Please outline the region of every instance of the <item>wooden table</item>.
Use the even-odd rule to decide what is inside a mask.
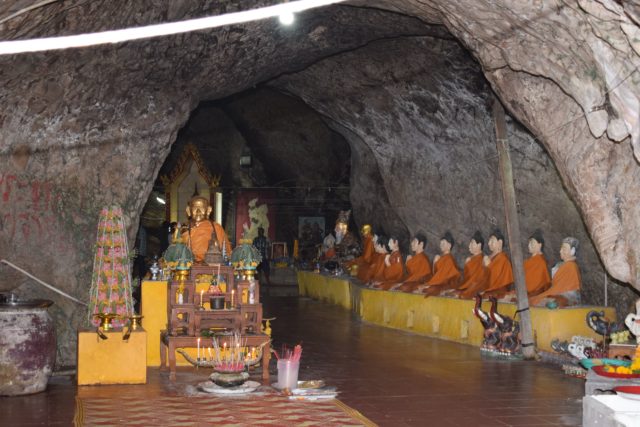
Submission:
[[[193,348],[197,347],[197,336],[171,336],[166,331],[162,331],[160,337],[160,369],[165,371],[168,351],[168,364],[170,372],[169,376],[170,380],[176,380],[176,359],[175,352],[177,348]],[[242,342],[246,342],[247,347],[256,347],[263,346],[262,353],[262,374],[263,384],[269,385],[270,338],[267,334],[243,334],[241,336]],[[232,336],[218,336],[217,338],[220,345],[231,345]]]

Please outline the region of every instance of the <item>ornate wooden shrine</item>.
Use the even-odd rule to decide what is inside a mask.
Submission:
[[[217,332],[232,331],[239,331],[243,340],[249,346],[262,347],[262,374],[264,382],[269,380],[268,366],[270,357],[270,337],[261,332],[262,314],[262,305],[259,300],[259,282],[254,280],[253,298],[250,298],[249,290],[251,283],[247,280],[235,280],[233,267],[215,264],[210,266],[206,265],[196,265],[192,267],[187,278],[183,281],[173,280],[167,285],[167,330],[161,333],[160,340],[161,368],[166,367],[167,351],[171,379],[175,379],[176,358],[175,353],[176,348],[195,348],[198,344],[198,337],[204,342]],[[222,294],[202,290],[198,293],[195,288],[204,281],[211,281],[211,277],[219,277],[226,285]],[[224,298],[223,308],[212,308],[211,297]],[[216,335],[221,344],[228,338],[223,335]],[[178,297],[182,292],[182,299]]]

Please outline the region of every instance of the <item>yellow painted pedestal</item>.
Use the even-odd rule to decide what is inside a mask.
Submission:
[[[142,281],[141,296],[141,315],[143,316],[142,323],[147,333],[146,341],[147,345],[146,366],[160,367],[160,331],[167,329],[167,293],[168,281]]]
[[[345,278],[300,271],[298,277],[300,295],[307,296],[351,309],[364,320],[379,325],[409,331],[453,341],[480,346],[483,338],[483,328],[480,322],[473,314],[474,301],[454,298],[436,297],[426,298],[422,295],[378,290],[366,288]],[[555,339],[570,341],[573,335],[592,337],[597,341],[602,339],[586,323],[586,315],[590,310],[604,311],[607,318],[616,320],[615,308],[587,306],[558,309],[531,307],[531,315],[538,350],[552,352],[551,341]],[[502,303],[498,305],[498,313],[513,317],[517,306],[512,303]],[[486,301],[483,305],[483,311],[489,311],[490,303]]]
[[[133,331],[127,341],[122,340],[123,334],[121,330],[105,332],[108,339],[104,340],[98,337],[95,329],[78,331],[77,385],[117,384],[146,384],[146,372],[147,334],[144,329]]]

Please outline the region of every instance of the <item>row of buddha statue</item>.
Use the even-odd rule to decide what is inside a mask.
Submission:
[[[440,253],[435,256],[432,264],[424,250],[427,243],[427,237],[421,233],[414,235],[410,244],[412,253],[403,260],[396,235],[387,236],[380,233],[374,235],[370,226],[365,224],[361,229],[363,248],[360,256],[343,264],[346,269],[357,270],[357,278],[366,285],[377,289],[418,293],[428,296],[442,295],[470,299],[479,294],[485,297],[495,297],[504,301],[515,300],[514,279],[511,262],[504,250],[505,239],[500,230],[493,230],[488,240],[489,255],[484,252],[485,241],[479,230],[474,233],[468,244],[469,255],[461,272],[451,252],[455,242],[450,232],[444,233],[439,242]],[[561,307],[580,304],[581,277],[576,258],[579,242],[571,236],[563,239],[560,249],[561,261],[549,270],[543,251],[544,241],[542,233],[538,230],[530,236],[528,242],[529,258],[524,261],[524,268],[527,291],[531,305],[556,305]]]

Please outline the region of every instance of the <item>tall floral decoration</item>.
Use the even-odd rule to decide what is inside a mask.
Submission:
[[[112,205],[101,210],[97,230],[94,258],[93,271],[88,314],[88,322],[97,326],[99,321],[94,315],[102,313],[112,313],[117,315],[112,324],[117,327],[124,325],[127,321],[126,317],[134,314],[132,296],[132,284],[127,237],[122,208],[116,205]]]

